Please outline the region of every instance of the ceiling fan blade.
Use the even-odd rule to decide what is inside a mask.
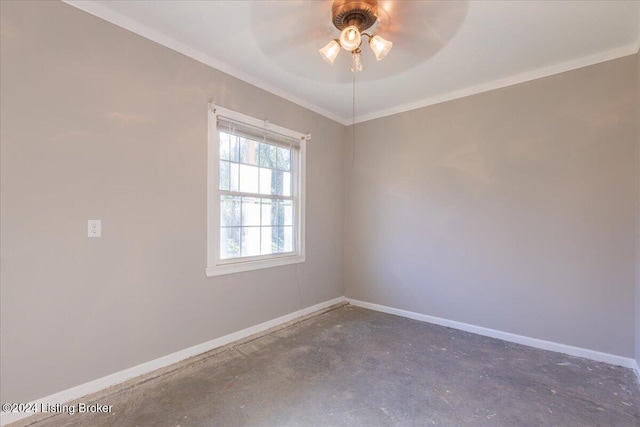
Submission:
[[[313,80],[343,83],[351,80],[350,64],[351,56],[349,52],[341,50],[334,64],[329,67],[317,51],[339,35],[339,31],[333,26],[331,14],[332,0],[312,1],[262,1],[251,3],[251,21],[254,38],[261,52],[277,66],[293,74]],[[383,61],[377,62],[371,50],[362,46],[362,54],[366,72],[358,75],[360,81],[374,80],[409,70],[432,57],[455,35],[464,20],[469,4],[469,0],[455,1],[387,1],[379,1],[378,22],[365,32],[372,34],[378,34],[393,43],[393,49]],[[365,36],[363,45],[369,41]]]
[[[452,39],[464,21],[469,5],[469,1],[386,1],[379,4],[379,19],[377,30],[382,36],[390,39],[394,42],[394,46],[417,51],[423,58],[427,58],[438,51]]]

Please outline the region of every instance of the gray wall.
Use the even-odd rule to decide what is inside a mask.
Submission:
[[[1,7],[1,233],[1,393],[3,403],[39,398],[327,300],[343,295],[343,144],[345,127],[60,2],[1,2]],[[300,289],[296,265],[206,279],[206,188],[207,102],[211,99],[224,106],[304,132],[312,132],[307,161],[307,261],[300,266]],[[103,238],[87,239],[87,219],[102,219]]]
[[[344,294],[358,299],[529,336],[630,357],[634,355],[634,311],[640,313],[640,271],[634,280],[639,209],[638,96],[638,55],[358,125],[356,146],[351,146],[345,127],[59,2],[0,2],[1,14],[1,268],[0,306],[2,401],[23,401],[41,397]],[[230,108],[314,135],[308,149],[307,262],[300,266],[300,288],[296,265],[208,279],[204,276],[206,257],[206,104],[209,99]],[[87,239],[86,220],[103,220],[103,238]],[[636,356],[640,362],[640,314],[635,318]]]
[[[347,188],[345,284],[347,297],[532,337],[628,357],[634,357],[634,316],[635,260],[638,202],[637,57],[629,57],[357,125],[355,151],[350,143],[345,147]]]

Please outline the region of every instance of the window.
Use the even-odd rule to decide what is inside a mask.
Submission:
[[[304,262],[304,190],[306,142],[309,136],[214,105],[209,113],[208,200],[208,255],[207,276],[213,276],[295,263]]]

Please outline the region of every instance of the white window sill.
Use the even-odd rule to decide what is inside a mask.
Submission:
[[[206,277],[211,277],[242,272],[275,267],[293,264],[301,263],[305,261],[305,255],[292,255],[294,256],[274,257],[274,258],[251,261],[241,261],[233,263],[221,264],[206,268]]]

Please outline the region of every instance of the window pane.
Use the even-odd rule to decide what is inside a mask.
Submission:
[[[291,196],[291,190],[292,192],[291,185],[291,173],[287,172],[283,172],[283,195],[286,196]]]
[[[237,163],[229,163],[230,169],[229,175],[230,187],[230,191],[238,191],[239,189],[239,164]]]
[[[282,176],[283,172],[281,171],[272,171],[271,190],[271,194],[278,195],[283,195],[282,182]]]
[[[242,227],[242,239],[241,256],[251,256],[260,254],[260,227]]]
[[[242,226],[260,226],[260,199],[254,198],[242,197]]]
[[[272,253],[278,253],[282,252],[280,249],[281,246],[283,246],[281,240],[282,232],[282,228],[274,227],[272,228],[271,245],[272,249]]]
[[[287,227],[282,227],[282,240],[283,246],[281,251],[284,252],[289,252],[293,251],[293,227],[289,226],[285,226]]]
[[[286,225],[290,226],[293,225],[293,210],[292,201],[288,200],[281,200],[278,204],[278,225]]]
[[[273,241],[274,253],[290,252],[292,244],[291,234],[290,229],[293,227],[274,227]]]
[[[277,252],[277,242],[274,247],[273,242],[273,236],[275,227],[261,227],[261,254],[266,255],[271,254]]]
[[[259,150],[258,149],[259,143],[255,141],[243,138],[240,138],[240,162],[253,165],[258,165]]]
[[[230,172],[229,161],[220,161],[219,174],[219,189],[224,190],[229,190],[230,180],[229,172]]]
[[[277,162],[276,147],[265,143],[260,143],[260,166],[275,169]]]
[[[229,160],[237,162],[239,161],[239,144],[238,137],[231,135],[229,135]]]
[[[258,187],[259,168],[255,166],[240,164],[240,191],[248,193],[258,193],[259,188]]]
[[[220,202],[221,202],[220,225],[224,227],[225,226],[241,226],[241,208],[240,197],[228,196],[223,195]]]
[[[220,229],[220,258],[223,259],[231,258],[240,256],[241,228],[239,227],[234,227],[228,228],[224,227]]]
[[[279,147],[277,149],[277,169],[288,171],[290,171],[290,156],[291,150]]]
[[[270,199],[262,199],[262,212],[261,225],[265,226],[266,225],[277,225],[277,201]]]
[[[260,172],[259,194],[272,194],[272,170],[270,169],[260,168]]]
[[[223,132],[219,132],[220,155],[220,159],[228,160],[229,158],[229,135]]]
[[[287,196],[291,196],[291,173],[277,170],[272,171],[271,187],[271,194],[276,195]]]

